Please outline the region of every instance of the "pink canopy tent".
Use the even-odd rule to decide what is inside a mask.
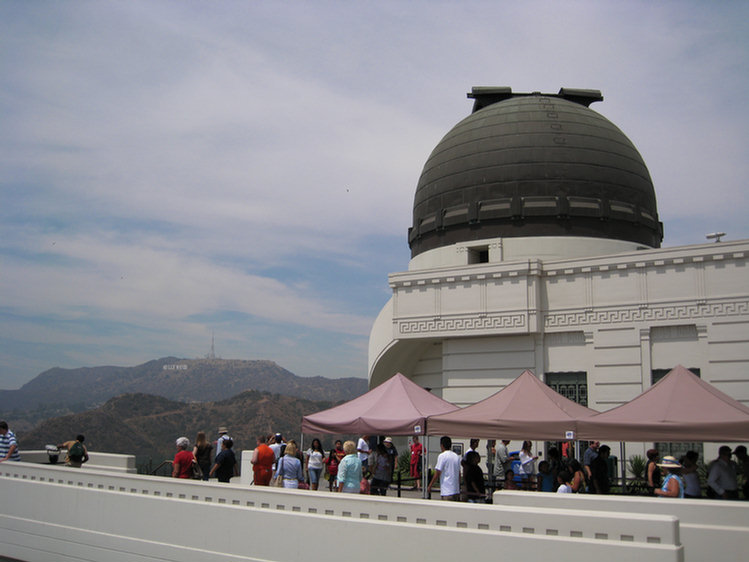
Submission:
[[[701,379],[679,364],[656,384],[629,402],[578,423],[578,438],[587,439],[645,442],[722,441],[749,441],[749,408],[725,394]]]
[[[457,406],[445,401],[419,386],[399,372],[385,382],[361,396],[339,406],[303,417],[302,428],[303,433],[313,433],[415,435],[425,434],[426,418],[431,415],[457,410]]]
[[[526,370],[508,386],[489,397],[468,407],[448,413],[429,417],[427,429],[429,435],[443,434],[458,437],[542,440],[563,440],[576,439],[577,423],[579,419],[590,417],[597,413],[562,396],[541,381],[531,372]]]

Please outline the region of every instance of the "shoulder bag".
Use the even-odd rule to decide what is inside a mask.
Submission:
[[[277,475],[274,476],[271,481],[270,484],[271,487],[283,487],[283,473],[282,469],[283,463],[283,456],[279,461],[280,464],[277,471]]]

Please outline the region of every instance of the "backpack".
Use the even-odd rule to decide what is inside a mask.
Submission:
[[[79,462],[83,459],[85,451],[83,444],[79,441],[76,441],[70,448],[68,451],[68,455],[69,459],[75,462]]]

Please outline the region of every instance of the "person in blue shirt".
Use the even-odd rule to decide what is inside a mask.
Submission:
[[[357,454],[357,445],[352,441],[346,441],[343,446],[345,455],[338,465],[337,479],[339,484],[338,489],[339,492],[353,493],[359,493],[362,476],[362,463]]]
[[[283,476],[283,488],[298,488],[300,483],[304,481],[304,475],[301,461],[297,456],[298,447],[294,440],[288,440],[284,450],[284,454],[277,462],[277,466],[275,476]]]
[[[538,491],[547,492],[555,492],[555,478],[550,469],[550,465],[548,461],[544,460],[539,463],[539,472],[537,476],[537,480]]]
[[[669,497],[684,498],[684,484],[680,476],[680,471],[682,466],[674,456],[664,456],[661,463],[656,464],[666,475],[663,480],[661,488],[654,490],[655,495],[659,497]]]
[[[228,483],[233,476],[239,476],[237,461],[234,453],[232,449],[233,445],[233,441],[230,437],[221,441],[221,451],[214,460],[214,465],[210,471],[209,476],[216,475],[219,482]]]

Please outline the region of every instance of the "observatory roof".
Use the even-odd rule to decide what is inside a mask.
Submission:
[[[587,106],[603,99],[600,91],[562,88],[557,94],[513,93],[510,88],[476,87],[467,96],[475,100],[472,114],[455,125],[435,147],[424,166],[416,191],[413,212],[413,226],[408,230],[412,257],[428,250],[467,241],[497,237],[580,236],[630,241],[650,247],[660,247],[663,226],[659,223],[654,189],[647,167],[634,145],[613,123]]]

